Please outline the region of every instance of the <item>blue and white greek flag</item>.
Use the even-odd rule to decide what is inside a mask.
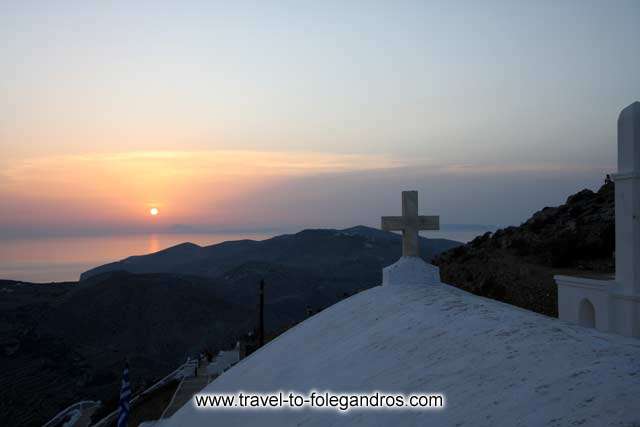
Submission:
[[[128,362],[126,362],[123,373],[120,395],[118,418],[117,423],[117,427],[126,427],[128,421],[130,409],[131,392],[131,388],[129,380],[129,366]]]

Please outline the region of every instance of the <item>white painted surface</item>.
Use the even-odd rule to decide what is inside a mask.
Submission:
[[[633,294],[640,295],[640,102],[635,102],[621,111],[618,123],[618,174],[612,175],[616,185],[615,199],[616,241],[616,280],[620,287],[619,292],[625,294]]]
[[[623,173],[636,172],[640,171],[640,102],[637,101],[624,108],[621,112],[618,119],[618,172]]]
[[[598,330],[605,331],[611,331],[610,320],[610,312],[611,304],[610,289],[614,286],[612,281],[607,281],[567,276],[553,276],[558,286],[558,311],[560,319],[577,324],[581,324],[580,319],[580,308],[584,300],[593,305],[595,312],[595,326]]]
[[[295,390],[304,394],[311,390],[354,391],[369,392],[374,390],[405,393],[420,392],[442,392],[446,394],[447,408],[438,412],[394,411],[353,411],[346,414],[313,410],[253,412],[198,410],[188,403],[166,422],[166,426],[232,425],[237,426],[426,426],[497,426],[632,425],[640,422],[638,399],[640,395],[640,344],[637,340],[584,328],[470,294],[444,284],[428,286],[380,286],[358,294],[327,309],[285,333],[223,374],[205,389],[206,393],[266,392]]]
[[[219,375],[236,363],[240,360],[239,353],[239,349],[237,346],[235,349],[228,351],[220,351],[215,360],[210,363],[207,367],[207,373],[211,375]]]
[[[431,264],[426,263],[423,259],[413,256],[403,256],[395,263],[383,269],[383,286],[394,285],[415,285],[413,286],[436,284],[440,282],[439,268]]]

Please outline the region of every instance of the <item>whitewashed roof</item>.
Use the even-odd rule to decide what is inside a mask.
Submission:
[[[443,411],[352,411],[346,414],[313,410],[253,412],[198,410],[188,403],[162,426],[232,425],[237,426],[349,426],[353,425],[408,426],[443,425],[496,426],[632,425],[640,422],[640,341],[583,328],[494,301],[478,297],[444,284],[426,286],[380,286],[356,295],[329,308],[292,329],[226,372],[204,390],[208,393],[233,393],[240,390],[265,392],[295,390],[305,393],[312,389],[337,391],[443,392],[448,405]]]

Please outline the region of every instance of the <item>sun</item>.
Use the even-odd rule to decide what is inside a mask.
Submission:
[[[151,211],[149,211],[152,216],[157,216],[159,213],[159,209],[155,207],[154,207],[149,210]]]

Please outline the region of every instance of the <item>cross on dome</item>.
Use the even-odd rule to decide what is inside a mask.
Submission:
[[[403,231],[403,256],[411,256],[415,257],[419,256],[419,240],[418,238],[420,230],[439,230],[439,216],[419,216],[418,211],[418,191],[402,191],[402,216],[383,216],[381,220],[381,229],[388,231]]]

